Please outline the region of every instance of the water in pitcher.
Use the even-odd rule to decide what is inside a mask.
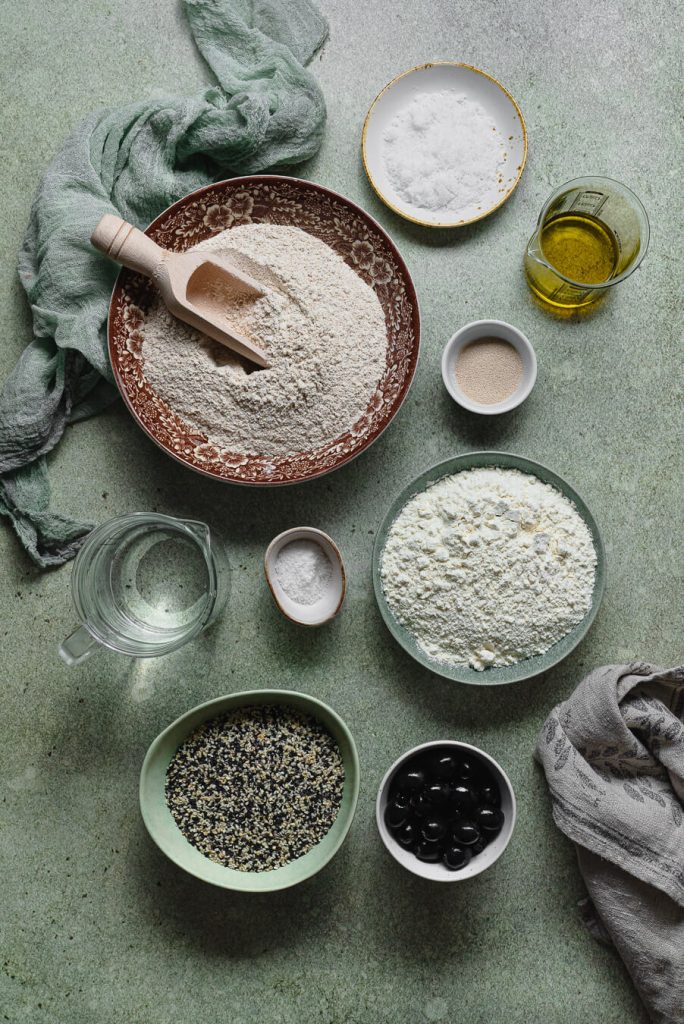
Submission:
[[[225,603],[229,577],[228,566],[222,549],[206,524],[191,520],[180,520],[154,513],[136,513],[111,520],[95,530],[87,539],[77,557],[72,574],[72,595],[81,625],[60,647],[60,655],[69,664],[78,664],[100,644],[112,650],[134,657],[151,657],[175,650],[194,637],[212,622]]]
[[[148,643],[168,640],[170,636],[187,628],[195,619],[206,599],[209,583],[206,562],[196,543],[177,531],[161,529],[149,531],[142,529],[128,536],[112,558],[110,570],[111,590],[102,594],[116,618],[119,630],[133,639]]]

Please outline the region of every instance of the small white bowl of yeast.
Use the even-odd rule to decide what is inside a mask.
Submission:
[[[467,324],[454,334],[444,349],[441,367],[444,384],[451,397],[463,408],[482,415],[495,415],[511,411],[525,401],[534,387],[537,374],[537,364],[535,352],[527,337],[517,328],[500,320],[479,320]]]

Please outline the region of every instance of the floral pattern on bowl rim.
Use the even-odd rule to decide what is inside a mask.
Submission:
[[[145,232],[163,247],[179,252],[226,229],[246,223],[270,223],[297,226],[326,242],[375,290],[384,312],[387,326],[387,351],[385,372],[365,412],[350,430],[318,448],[281,458],[237,453],[213,445],[205,434],[192,428],[157,394],[145,377],[143,321],[154,295],[153,283],[141,275],[122,269],[112,295],[108,324],[109,354],[117,384],[126,404],[141,427],[164,451],[182,463],[213,478],[250,485],[288,484],[312,479],[342,466],[372,444],[389,424],[406,397],[415,372],[418,356],[420,328],[417,296],[408,270],[396,247],[378,223],[351,201],[311,181],[272,175],[257,175],[226,180],[195,191],[165,210]]]

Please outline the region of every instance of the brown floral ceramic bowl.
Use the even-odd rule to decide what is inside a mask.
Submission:
[[[151,224],[146,233],[164,248],[179,252],[228,228],[248,223],[267,223],[295,226],[321,239],[340,255],[377,294],[385,315],[387,335],[386,370],[363,416],[346,432],[318,448],[275,459],[260,455],[246,455],[217,447],[181,419],[155,391],[145,377],[143,321],[155,294],[151,281],[125,268],[119,275],[112,297],[109,315],[109,353],[118,387],[130,411],[147,434],[168,454],[197,471],[230,482],[254,485],[289,484],[311,479],[342,466],[372,444],[390,423],[407,394],[416,368],[419,345],[419,313],[416,295],[407,267],[392,241],[378,224],[358,206],[338,194],[312,182],[279,176],[263,175],[231,179],[198,190],[171,206]]]

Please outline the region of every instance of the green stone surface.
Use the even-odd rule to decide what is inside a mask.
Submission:
[[[263,493],[209,482],[169,460],[142,434],[122,407],[72,428],[51,461],[55,506],[95,522],[128,510],[149,509],[207,519],[229,539],[234,576],[230,606],[216,627],[173,657],[138,663],[102,653],[75,670],[58,662],[55,645],[72,628],[68,568],[41,575],[20,551],[9,529],[0,529],[2,724],[0,830],[2,873],[0,1019],[9,1021],[91,1024],[229,1021],[233,1024],[412,1024],[468,1021],[472,1024],[642,1024],[646,1018],[618,957],[585,933],[576,904],[583,891],[572,848],[552,824],[545,782],[531,755],[545,715],[593,665],[641,657],[666,665],[679,659],[684,631],[680,533],[683,456],[680,318],[676,289],[681,236],[676,7],[655,2],[493,3],[322,0],[332,36],[313,66],[329,101],[329,126],[321,153],[300,172],[358,201],[390,231],[413,272],[423,315],[422,353],[413,391],[395,422],[374,447],[340,472],[308,485]],[[600,524],[608,554],[608,588],[597,622],[574,655],[545,676],[510,688],[467,688],[432,676],[406,656],[387,633],[374,604],[369,568],[374,534],[393,495],[431,463],[482,447],[514,451],[548,465],[578,488]],[[159,731],[187,708],[222,693],[264,685],[304,690],[331,704],[345,718],[358,744],[363,779],[356,818],[342,851],[321,874],[292,890],[264,897],[217,891],[181,873],[158,852],[143,828],[137,802],[138,773],[146,748]],[[28,310],[15,273],[15,257],[41,171],[78,119],[95,107],[173,92],[188,93],[208,79],[173,0],[95,0],[5,5],[1,77],[0,378],[8,373],[29,337]],[[495,216],[459,232],[439,233],[403,223],[374,199],[360,164],[360,135],[365,112],[376,93],[395,73],[434,58],[461,60],[489,70],[509,88],[523,108],[530,139],[529,163],[516,194]],[[375,792],[387,765],[412,744],[449,736],[482,745],[508,770],[519,799],[519,822],[510,847],[498,865],[469,884],[433,887],[404,872],[383,850],[373,821]],[[653,223],[652,249],[641,269],[589,318],[559,322],[534,306],[522,277],[522,253],[546,194],[566,179],[589,172],[623,179],[642,199]],[[525,331],[538,352],[539,378],[531,398],[513,414],[484,422],[457,409],[441,385],[441,347],[457,327],[483,316],[508,320]],[[350,577],[347,604],[337,622],[316,631],[301,631],[277,613],[262,575],[262,552],[276,532],[302,523],[325,528],[342,547]]]

